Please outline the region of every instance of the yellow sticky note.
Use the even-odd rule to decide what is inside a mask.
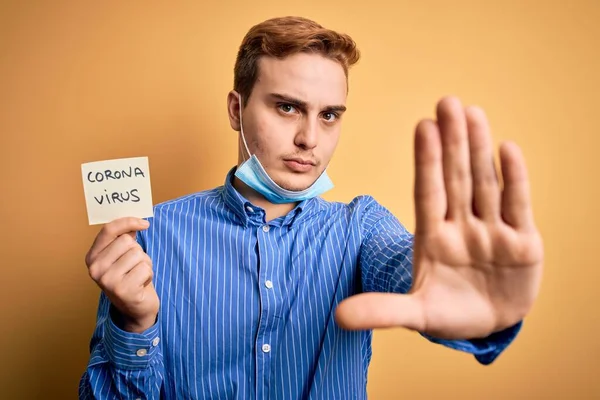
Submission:
[[[123,217],[135,217],[144,218],[153,216],[153,207],[148,157],[136,157],[92,162],[82,164],[82,176],[89,223],[90,225],[108,223],[115,219]]]

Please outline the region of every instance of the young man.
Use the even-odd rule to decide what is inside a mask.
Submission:
[[[102,290],[89,363],[80,383],[80,398],[209,399],[338,399],[365,398],[373,328],[404,327],[418,332],[429,341],[472,354],[481,364],[489,364],[513,341],[536,296],[542,274],[543,244],[532,219],[525,163],[516,145],[505,144],[500,150],[504,186],[501,190],[494,167],[491,140],[483,111],[473,107],[464,109],[456,98],[444,98],[437,104],[437,121],[423,120],[417,126],[415,138],[415,199],[417,226],[414,235],[370,196],[359,196],[348,204],[324,201],[319,195],[332,187],[326,169],[338,141],[346,102],[348,69],[360,58],[352,38],[329,30],[303,18],[270,19],[252,28],[244,39],[236,60],[234,89],[227,98],[231,128],[240,132],[238,164],[228,172],[223,186],[160,204],[150,222],[126,217],[103,226],[86,257],[89,273]]]

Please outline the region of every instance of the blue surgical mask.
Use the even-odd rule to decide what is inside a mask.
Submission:
[[[283,188],[272,180],[256,156],[250,154],[244,135],[242,121],[242,103],[240,99],[239,105],[240,125],[240,130],[245,148],[249,158],[243,162],[235,172],[235,176],[247,185],[262,195],[270,202],[278,204],[298,202],[318,196],[334,187],[325,170],[311,186],[301,191],[291,191]]]

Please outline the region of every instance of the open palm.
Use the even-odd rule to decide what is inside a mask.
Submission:
[[[538,293],[543,266],[543,244],[534,222],[530,202],[527,170],[521,152],[515,144],[507,143],[500,147],[500,160],[503,185],[501,185],[493,160],[493,148],[487,120],[482,110],[474,107],[464,108],[458,99],[447,97],[437,104],[437,121],[422,120],[417,127],[415,138],[415,191],[416,224],[413,267],[413,284],[408,294],[366,293],[354,296],[339,304],[336,316],[338,323],[346,329],[371,329],[393,327],[404,327],[445,339],[459,339],[483,337],[518,323],[529,311]]]

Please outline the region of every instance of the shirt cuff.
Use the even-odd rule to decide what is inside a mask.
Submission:
[[[466,340],[447,340],[439,339],[422,333],[422,335],[430,341],[453,349],[473,354],[477,361],[484,365],[489,365],[512,343],[522,328],[523,320],[516,324],[499,332],[496,332],[485,338]]]
[[[118,369],[139,370],[147,368],[159,352],[159,344],[160,340],[159,333],[159,320],[152,326],[146,330],[140,333],[135,333],[124,331],[117,326],[109,315],[105,321],[105,328],[104,345],[109,361]]]

